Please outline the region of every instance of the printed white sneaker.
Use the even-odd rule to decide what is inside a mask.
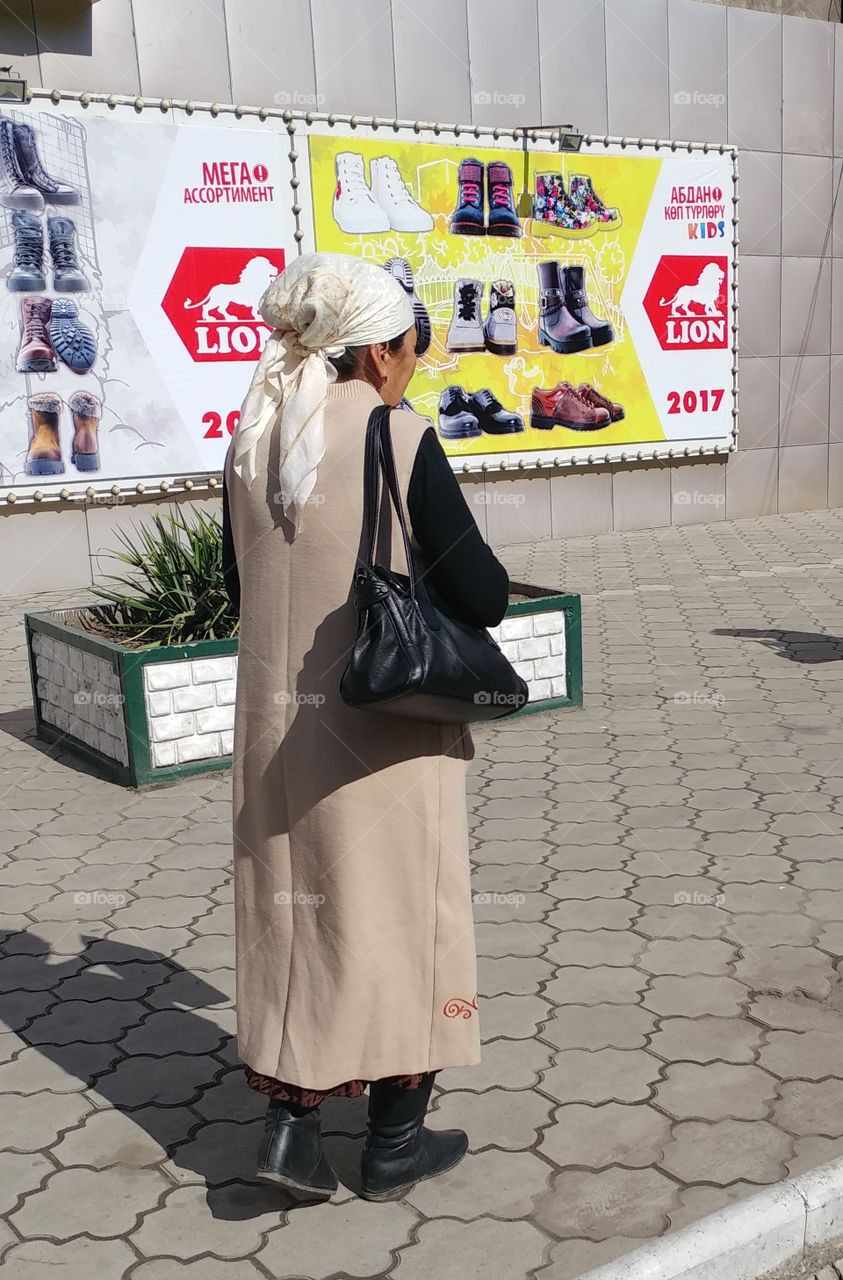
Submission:
[[[387,214],[391,228],[400,232],[411,233],[431,231],[433,227],[433,217],[417,203],[403,179],[394,158],[382,157],[371,160],[371,182],[372,194],[380,207]]]
[[[351,234],[377,233],[390,230],[390,220],[387,214],[375,199],[365,181],[363,155],[343,151],[335,157],[335,168],[337,183],[333,200],[333,217],[342,231]]]

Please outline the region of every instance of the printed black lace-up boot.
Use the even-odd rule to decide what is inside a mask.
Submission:
[[[271,1100],[265,1118],[265,1132],[258,1159],[257,1178],[262,1181],[281,1186],[305,1198],[329,1199],[338,1188],[338,1179],[323,1150],[319,1107],[305,1108],[290,1102]]]
[[[461,1130],[429,1130],[423,1125],[435,1073],[428,1073],[419,1089],[403,1088],[388,1080],[376,1081],[370,1085],[368,1132],[361,1163],[362,1179],[361,1195],[364,1199],[381,1202],[399,1199],[408,1193],[417,1182],[439,1175],[454,1167],[464,1156],[468,1148],[468,1136]]]
[[[46,289],[46,282],[43,269],[44,249],[44,236],[41,220],[32,213],[16,209],[10,216],[15,240],[14,255],[15,266],[7,279],[7,288],[14,292],[39,292]]]
[[[561,354],[570,354],[590,348],[592,344],[591,329],[572,315],[565,303],[565,283],[558,261],[538,263],[538,272],[540,291],[540,306],[539,337],[540,343]]]
[[[39,190],[47,202],[55,206],[79,205],[82,201],[79,192],[71,186],[54,179],[45,169],[39,157],[36,132],[29,124],[14,124],[14,140],[20,168],[26,183]]]
[[[0,118],[0,166],[11,188],[0,196],[0,203],[7,208],[25,210],[37,213],[44,209],[44,197],[37,188],[28,184],[21,168],[15,142],[15,126],[11,120]]]
[[[482,282],[476,279],[464,278],[456,282],[453,314],[446,341],[447,350],[458,353],[469,352],[480,352],[485,350],[485,335],[481,317]]]
[[[591,332],[591,342],[593,346],[601,346],[613,342],[614,332],[610,323],[595,316],[590,308],[586,288],[585,266],[567,266],[561,271],[566,307],[576,321],[588,326]]]
[[[480,161],[473,158],[467,158],[460,163],[458,173],[458,196],[457,207],[450,220],[450,230],[452,234],[471,235],[484,235],[486,231],[484,211],[483,166]]]
[[[500,162],[489,162],[486,171],[489,215],[488,216],[487,234],[515,238],[523,236],[522,228],[514,205],[512,171],[507,164]]]
[[[50,253],[53,265],[53,278],[55,292],[86,292],[89,288],[89,282],[79,267],[77,259],[76,242],[76,228],[72,219],[65,217],[48,217],[47,223]]]

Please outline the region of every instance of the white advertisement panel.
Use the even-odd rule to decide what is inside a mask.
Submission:
[[[0,116],[0,369],[0,491],[80,493],[151,478],[218,474],[256,361],[269,332],[256,309],[263,290],[297,250],[290,202],[288,147],[283,123],[196,115],[65,101],[3,107]]]

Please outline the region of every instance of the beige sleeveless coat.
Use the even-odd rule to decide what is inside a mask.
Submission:
[[[331,387],[325,415],[327,450],[297,538],[289,542],[277,496],[278,430],[264,434],[251,491],[227,468],[230,514],[241,581],[241,620],[233,776],[238,1039],[240,1057],[255,1070],[303,1087],[322,1090],[355,1078],[371,1079],[476,1063],[480,1056],[464,780],[472,743],[467,731],[355,710],[342,703],[338,689],[357,621],[349,592],[361,536],[363,447],[368,416],[381,401],[369,385],[356,381]],[[428,422],[398,410],[391,417],[397,468],[405,499],[416,449]],[[405,569],[393,529],[393,566]]]

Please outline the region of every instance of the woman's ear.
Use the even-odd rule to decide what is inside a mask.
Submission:
[[[371,371],[374,376],[376,386],[380,389],[386,381],[388,374],[388,361],[389,345],[386,341],[370,344],[368,351],[368,357]]]

